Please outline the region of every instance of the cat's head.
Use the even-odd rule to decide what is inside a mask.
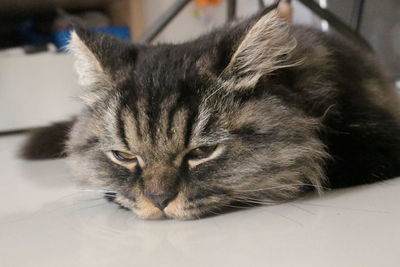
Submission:
[[[298,63],[292,53],[296,45],[289,26],[278,18],[273,10],[265,15],[220,29],[191,42],[175,45],[137,45],[124,43],[108,36],[79,29],[73,33],[70,48],[77,58],[76,65],[80,83],[86,90],[82,97],[87,106],[79,116],[71,132],[67,147],[70,162],[73,170],[80,179],[94,185],[117,192],[116,201],[144,218],[160,218],[165,216],[178,219],[195,218],[218,211],[236,202],[267,203],[294,198],[304,189],[304,185],[320,185],[323,174],[321,166],[322,159],[325,155],[322,145],[315,134],[318,124],[315,120],[308,118],[299,110],[290,107],[268,91],[279,86],[273,79],[274,74]]]

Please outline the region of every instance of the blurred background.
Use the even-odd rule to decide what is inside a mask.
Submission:
[[[78,111],[82,105],[77,98],[80,92],[73,69],[73,60],[63,49],[68,40],[70,21],[95,30],[105,32],[124,40],[178,43],[193,38],[236,17],[243,17],[253,14],[263,5],[270,5],[274,1],[246,0],[195,0],[191,1],[171,0],[0,0],[0,134],[7,134],[45,125],[52,122],[67,119]],[[309,0],[314,4],[330,12],[368,41],[376,52],[390,79],[400,88],[400,0]],[[316,15],[304,1],[294,1],[292,1],[293,11],[293,23],[309,25],[327,31],[335,30],[334,25]],[[172,12],[177,14],[161,32],[160,22],[168,21]]]

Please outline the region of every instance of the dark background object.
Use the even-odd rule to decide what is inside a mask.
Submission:
[[[334,29],[348,39],[361,46],[368,50],[373,50],[368,42],[361,36],[359,34],[355,29],[352,29],[350,23],[344,21],[339,17],[328,9],[321,8],[319,4],[314,1],[310,0],[297,0],[305,6],[311,10],[314,14],[325,20],[329,23],[330,27]]]
[[[392,80],[400,80],[400,0],[366,0],[362,1],[358,0],[328,0],[328,9],[344,21],[356,29],[358,28],[360,33],[373,47],[380,59],[386,71]],[[359,22],[357,20],[358,9],[362,10]]]
[[[227,17],[228,21],[231,21],[235,19],[236,17],[236,0],[227,0]]]

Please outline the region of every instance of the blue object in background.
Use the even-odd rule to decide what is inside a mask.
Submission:
[[[112,27],[90,27],[89,29],[96,32],[100,32],[108,34],[113,36],[119,39],[128,41],[132,39],[131,38],[129,27],[125,26],[114,26]],[[59,50],[64,51],[65,51],[65,47],[67,46],[70,39],[71,34],[71,30],[70,29],[66,29],[66,30],[57,31],[54,35],[54,43]]]

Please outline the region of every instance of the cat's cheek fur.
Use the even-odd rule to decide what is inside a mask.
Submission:
[[[132,211],[139,217],[143,219],[161,219],[165,217],[164,213],[159,209],[152,204],[151,201],[141,195],[140,195],[136,197],[136,201],[134,201],[119,194],[118,194],[115,200],[117,203],[126,208],[127,208]]]
[[[179,193],[177,197],[169,203],[169,204],[165,209],[164,211],[167,216],[171,218],[178,219],[192,219],[194,214],[191,212],[185,209],[187,202],[186,198],[184,198],[182,193]]]
[[[165,215],[169,218],[181,220],[186,220],[199,219],[205,216],[215,214],[215,210],[220,210],[224,207],[228,206],[231,202],[229,198],[224,199],[218,196],[211,196],[206,199],[202,199],[201,202],[195,205],[188,200],[184,193],[180,192],[175,199],[171,201],[167,207],[164,210]]]

